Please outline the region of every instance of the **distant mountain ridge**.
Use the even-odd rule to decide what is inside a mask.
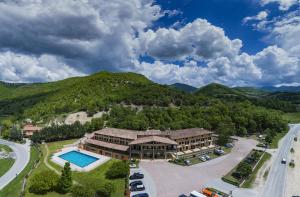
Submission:
[[[181,83],[176,83],[169,85],[171,87],[185,92],[192,93],[198,90],[198,88],[196,88],[196,87]]]
[[[296,93],[300,92],[300,86],[282,86],[278,87],[272,86],[263,86],[265,87],[261,87],[260,89],[272,92],[292,92]]]

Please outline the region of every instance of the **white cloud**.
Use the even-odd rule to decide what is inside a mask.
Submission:
[[[73,76],[79,76],[84,74],[77,71],[68,65],[65,64],[55,57],[50,55],[42,55],[37,57],[9,52],[0,52],[0,79],[10,82],[31,82],[36,81],[40,82],[60,80],[66,78]]]
[[[13,1],[4,0],[0,2],[0,80],[15,82],[50,81],[61,79],[71,76],[86,74],[101,70],[124,71],[140,72],[156,82],[167,83],[179,82],[197,86],[213,82],[223,83],[229,85],[258,85],[265,84],[272,85],[299,82],[299,54],[300,42],[298,37],[299,30],[298,15],[296,14],[275,20],[267,21],[268,13],[264,11],[245,20],[254,20],[266,23],[260,27],[271,33],[271,37],[279,46],[269,47],[254,55],[250,55],[241,51],[242,43],[241,39],[232,39],[227,36],[222,28],[216,26],[201,18],[187,24],[183,23],[173,28],[159,28],[154,30],[153,25],[160,17],[181,14],[177,11],[164,11],[151,0],[109,0],[71,0],[67,1],[53,0],[17,0]],[[154,63],[145,62],[141,56],[149,56],[155,59]]]
[[[172,60],[180,59],[181,60],[192,57],[198,60],[204,60],[221,57],[226,57],[231,58],[238,54],[242,45],[242,41],[238,39],[230,40],[225,34],[222,28],[214,26],[207,21],[202,19],[198,19],[194,21],[185,25],[177,30],[172,28],[159,28],[157,31],[149,30],[141,35],[139,39],[141,45],[141,49],[144,53],[153,57],[157,59]]]
[[[299,0],[261,0],[260,2],[263,6],[271,3],[275,3],[279,4],[279,9],[283,11],[287,11],[290,7],[296,4],[299,4],[300,2]]]
[[[268,16],[268,12],[266,11],[262,11],[260,12],[256,15],[254,16],[246,17],[243,19],[243,23],[247,23],[249,21],[259,21],[266,20]]]

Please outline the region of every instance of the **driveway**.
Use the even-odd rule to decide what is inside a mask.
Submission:
[[[26,143],[27,144],[20,144],[0,139],[0,144],[8,145],[14,152],[16,156],[16,160],[15,162],[8,172],[1,177],[0,178],[0,190],[2,189],[13,180],[16,176],[16,174],[18,174],[25,168],[29,161],[30,157],[30,144],[28,140]]]
[[[151,177],[155,184],[156,192],[156,196],[150,196],[153,197],[175,197],[181,194],[189,194],[193,190],[199,190],[204,187],[209,185],[206,183],[215,183],[219,184],[223,182],[218,179],[231,170],[256,146],[257,142],[251,139],[238,138],[238,140],[235,144],[235,147],[233,148],[231,153],[209,161],[191,166],[181,166],[174,164],[172,164],[164,160],[141,161],[140,164],[141,168],[147,172]],[[229,188],[225,183],[225,188]]]

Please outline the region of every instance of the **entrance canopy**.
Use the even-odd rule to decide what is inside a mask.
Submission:
[[[142,137],[135,140],[128,144],[130,145],[134,145],[143,144],[147,143],[154,142],[165,144],[174,145],[178,145],[177,142],[174,141],[170,139],[165,137],[153,136],[150,136],[146,137]]]

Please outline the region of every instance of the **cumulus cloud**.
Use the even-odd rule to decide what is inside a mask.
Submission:
[[[31,55],[18,54],[10,52],[0,52],[0,79],[10,82],[39,82],[54,81],[65,78],[73,76],[79,76],[83,74],[79,72],[68,65],[65,64],[55,57],[50,55],[42,55],[38,57],[30,56]]]
[[[221,57],[232,57],[239,53],[240,49],[242,45],[242,41],[238,39],[230,40],[225,34],[222,28],[214,26],[207,21],[203,19],[199,19],[187,24],[178,30],[171,28],[168,29],[164,28],[159,28],[157,31],[149,30],[141,35],[139,39],[141,46],[141,50],[145,53],[157,59],[174,60],[178,59],[183,60],[192,57],[198,60],[203,60]]]
[[[300,2],[299,0],[262,0],[260,1],[263,6],[271,3],[275,3],[279,4],[279,9],[283,11],[286,11],[287,10],[292,6],[296,4],[299,4]]]
[[[249,17],[246,21],[254,20],[267,23],[263,28],[270,32],[273,40],[278,42],[278,46],[269,47],[256,54],[252,55],[242,52],[242,40],[229,38],[223,29],[212,24],[204,19],[197,19],[191,22],[178,25],[174,25],[169,28],[157,28],[152,26],[160,17],[171,17],[181,13],[180,11],[164,10],[152,0],[109,0],[71,0],[67,1],[53,0],[0,0],[0,70],[0,80],[15,82],[53,81],[72,76],[84,75],[101,70],[139,72],[157,82],[170,84],[176,82],[185,83],[196,86],[200,86],[213,82],[217,82],[229,85],[272,85],[299,82],[299,48],[297,34],[299,30],[297,14],[272,21],[267,21],[268,13],[264,11],[255,16]],[[146,61],[147,57],[155,61]],[[288,42],[293,36],[293,41]]]
[[[29,1],[19,0],[13,1],[0,1],[0,48],[3,49],[39,56],[45,54],[49,54],[60,57],[61,60],[71,65],[82,72],[89,73],[99,70],[124,70],[128,69],[132,66],[131,59],[135,59],[140,54],[136,54],[135,37],[146,28],[151,27],[153,21],[162,16],[161,9],[150,0],[130,0],[126,1],[120,0],[113,0],[109,1],[101,0],[72,0],[68,1],[52,0],[33,0]]]
[[[254,21],[252,20],[257,21],[261,21],[267,19],[268,15],[268,12],[266,11],[262,11],[257,14],[258,15],[246,17],[243,19],[243,23],[247,23],[249,21]]]

